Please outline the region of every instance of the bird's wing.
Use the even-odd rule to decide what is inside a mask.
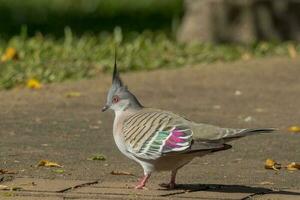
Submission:
[[[173,152],[181,152],[186,150],[191,147],[193,133],[189,127],[184,124],[179,122],[181,120],[178,120],[179,116],[174,115],[174,114],[158,110],[144,109],[128,117],[124,122],[123,129],[123,133],[128,150],[135,154],[133,155],[147,159],[155,159],[165,154]]]
[[[176,153],[185,153],[191,150],[195,151],[195,148],[191,148],[194,142],[193,139],[193,131],[188,120],[169,112],[157,110],[144,109],[127,118],[124,123],[123,128],[123,133],[128,150],[134,154],[135,156],[147,159],[155,159],[167,154]],[[207,150],[205,151],[218,149],[225,146],[223,144],[198,141],[196,151]]]
[[[222,140],[222,139],[235,134],[241,131],[240,129],[231,129],[221,128],[217,126],[201,123],[194,123],[193,122],[192,127],[194,133],[193,138],[195,140],[214,140],[212,141]]]

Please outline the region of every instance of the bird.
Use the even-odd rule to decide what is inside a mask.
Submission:
[[[176,175],[178,170],[197,157],[201,157],[216,152],[230,149],[232,146],[227,142],[247,136],[259,133],[267,133],[276,130],[272,128],[242,129],[225,128],[203,123],[197,123],[172,112],[143,106],[134,94],[128,88],[121,79],[117,67],[117,57],[115,52],[112,84],[108,91],[105,105],[102,108],[102,112],[110,109],[114,111],[115,115],[113,125],[113,137],[118,148],[125,156],[141,165],[144,174],[134,189],[144,189],[152,173],[156,171],[171,171],[171,177],[169,182],[160,184],[160,186],[173,190],[176,186]]]

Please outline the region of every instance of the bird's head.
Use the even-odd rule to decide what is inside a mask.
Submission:
[[[134,95],[128,90],[127,86],[124,85],[119,75],[119,73],[117,68],[116,57],[116,53],[115,55],[115,59],[113,75],[112,80],[112,85],[109,90],[107,96],[106,104],[105,105],[102,109],[103,112],[107,110],[107,109],[111,109],[115,111],[124,111],[127,109],[137,109],[142,108],[142,106]]]

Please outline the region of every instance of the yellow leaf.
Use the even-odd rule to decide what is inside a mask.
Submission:
[[[0,185],[0,190],[5,190],[9,189],[9,187],[5,185]]]
[[[38,166],[53,167],[63,167],[55,162],[52,162],[48,160],[41,160],[38,164]]]
[[[39,89],[43,86],[42,85],[37,79],[29,79],[27,82],[26,86],[28,87],[26,88],[35,89]]]
[[[6,62],[13,59],[17,59],[18,57],[17,52],[15,48],[10,47],[8,48],[7,48],[5,52],[2,56],[1,58],[1,62]]]
[[[55,169],[57,170],[53,170],[53,172],[58,173],[60,174],[65,172],[65,170],[61,169]]]
[[[281,169],[281,164],[277,163],[273,160],[271,159],[267,159],[265,162],[265,169],[270,169],[277,170]]]
[[[11,187],[10,190],[15,191],[19,191],[23,189],[22,187],[14,186],[15,187]]]
[[[18,191],[24,189],[21,187],[16,187],[18,186],[11,187],[4,185],[0,185],[0,190],[5,190]]]
[[[6,192],[1,194],[5,197],[12,197],[16,195],[14,193],[10,191],[11,192]]]
[[[3,169],[0,169],[0,174],[17,174],[17,172]]]
[[[80,97],[81,95],[81,93],[79,92],[69,92],[64,95],[69,98],[76,97]]]
[[[289,44],[287,48],[288,48],[288,52],[290,57],[292,58],[296,58],[297,54],[297,52],[295,46],[293,44]]]
[[[288,129],[289,132],[297,133],[300,132],[300,126],[290,126]]]
[[[121,171],[111,171],[112,172],[109,174],[115,175],[128,175],[133,176],[135,175],[129,172]]]
[[[295,162],[293,162],[291,163],[286,166],[287,170],[293,171],[296,170],[300,170],[300,164]]]
[[[265,185],[274,185],[274,183],[272,182],[267,181],[263,181],[258,184]]]

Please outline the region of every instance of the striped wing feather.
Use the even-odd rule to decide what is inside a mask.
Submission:
[[[136,113],[128,118],[124,123],[123,130],[125,141],[130,150],[136,155],[148,159],[154,159],[160,157],[161,155],[173,152],[181,152],[186,150],[190,148],[192,141],[192,136],[193,132],[189,127],[181,123],[179,119],[180,117],[174,114],[166,112],[153,110],[148,110]]]

